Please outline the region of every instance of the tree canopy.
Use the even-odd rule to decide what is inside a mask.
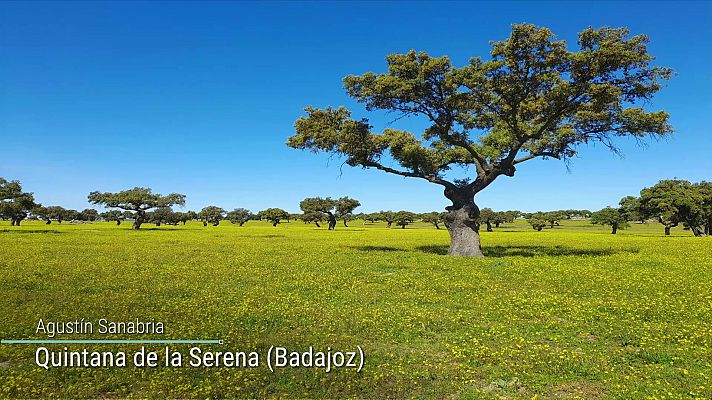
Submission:
[[[705,199],[705,192],[699,189],[707,184],[699,186],[691,184],[689,181],[674,179],[670,180],[663,180],[651,187],[641,190],[639,199],[641,212],[646,216],[652,217],[665,226],[665,234],[669,236],[671,228],[683,223],[689,227],[697,237],[705,234],[703,227],[705,216],[704,205],[706,200],[709,205],[710,198]]]
[[[288,212],[282,209],[278,208],[269,208],[259,212],[258,215],[260,219],[264,219],[269,221],[272,225],[276,227],[282,220],[286,220],[289,216]]]
[[[666,111],[647,111],[637,103],[650,101],[673,72],[668,68],[652,65],[653,57],[647,51],[648,37],[644,35],[631,36],[626,28],[588,28],[578,34],[578,50],[572,51],[548,29],[528,24],[517,24],[507,39],[493,42],[490,60],[473,57],[467,66],[455,67],[448,57],[432,57],[426,53],[413,51],[386,56],[387,72],[348,76],[343,80],[347,93],[365,106],[367,111],[384,110],[396,113],[396,118],[418,115],[428,120],[428,126],[420,133],[390,128],[375,133],[368,119],[351,118],[352,112],[343,107],[305,108],[306,114],[295,122],[295,133],[286,141],[290,147],[344,155],[347,165],[374,168],[393,174],[423,179],[443,186],[445,196],[453,202],[445,221],[453,241],[449,254],[482,256],[476,222],[480,209],[474,204],[474,195],[488,186],[499,176],[514,176],[518,164],[536,158],[567,159],[575,155],[582,144],[599,142],[616,151],[615,137],[630,136],[638,139],[648,136],[664,136],[672,131]],[[456,167],[472,166],[475,173],[456,177],[449,177]],[[396,163],[396,167],[390,165],[389,158]]]
[[[22,187],[19,181],[8,181],[0,176],[0,217],[6,219],[10,219],[12,226],[19,226],[22,220],[26,218],[30,212],[39,205],[35,202],[33,194],[28,192],[23,192]]]
[[[100,204],[110,208],[118,208],[132,212],[136,215],[132,229],[139,230],[141,225],[145,221],[146,215],[146,211],[152,209],[160,207],[170,207],[174,205],[179,205],[181,206],[185,204],[185,195],[174,193],[165,196],[153,193],[150,188],[135,187],[135,188],[115,193],[109,192],[100,192],[96,191],[92,192],[88,195],[88,201],[94,204]]]
[[[607,207],[603,209],[592,213],[590,221],[592,224],[605,225],[611,226],[612,230],[611,234],[616,234],[618,229],[625,229],[628,225],[627,213],[621,208],[617,209],[611,207]]]
[[[236,208],[226,214],[226,219],[232,223],[237,225],[242,226],[248,221],[255,218],[256,216],[252,214],[252,212],[244,208]]]
[[[223,208],[216,206],[206,206],[198,213],[198,217],[203,221],[203,225],[206,226],[210,224],[214,226],[218,226],[221,220],[224,219],[226,212]]]

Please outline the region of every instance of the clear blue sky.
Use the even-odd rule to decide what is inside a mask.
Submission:
[[[345,95],[340,79],[346,75],[385,70],[384,55],[416,49],[438,56],[449,55],[455,65],[462,66],[472,56],[488,56],[490,40],[505,39],[512,23],[529,22],[548,27],[574,47],[577,32],[589,26],[625,26],[651,37],[650,52],[657,57],[657,64],[673,67],[677,74],[653,101],[651,108],[668,110],[675,133],[670,139],[653,142],[645,149],[628,140],[620,143],[626,157],[620,159],[599,146],[584,148],[569,170],[559,160],[533,161],[520,165],[515,178],[502,177],[477,198],[481,207],[530,211],[566,208],[599,209],[664,178],[712,179],[712,74],[712,3],[706,2],[557,2],[460,2],[278,3],[0,2],[0,176],[18,180],[43,203],[81,209],[87,207],[86,196],[91,190],[116,191],[136,186],[148,186],[160,193],[186,193],[188,210],[214,204],[228,209],[281,207],[297,213],[300,199],[311,196],[351,196],[361,200],[364,212],[382,209],[439,210],[448,204],[438,185],[343,165],[340,160],[287,148],[284,143],[305,106],[346,105],[360,118],[369,115]],[[372,119],[376,128],[383,128],[389,119],[379,115]]]

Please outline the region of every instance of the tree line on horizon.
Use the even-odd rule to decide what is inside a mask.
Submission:
[[[45,221],[50,224],[54,221],[60,224],[64,221],[112,221],[119,225],[126,220],[132,220],[132,229],[138,230],[143,223],[176,225],[198,220],[205,226],[218,226],[223,219],[242,226],[250,220],[267,220],[274,226],[284,221],[300,220],[307,224],[313,223],[319,228],[324,221],[328,224],[328,230],[335,230],[338,219],[347,227],[350,220],[362,220],[366,223],[385,222],[388,229],[395,225],[403,228],[417,221],[432,224],[437,229],[447,224],[447,212],[416,213],[409,211],[381,211],[370,213],[354,213],[355,209],[361,205],[360,201],[352,198],[309,197],[300,202],[301,214],[292,214],[280,208],[270,208],[254,213],[244,208],[237,208],[231,211],[213,205],[205,207],[198,211],[174,211],[171,207],[185,205],[185,195],[174,193],[165,196],[153,193],[151,189],[138,187],[114,193],[94,191],[87,196],[91,203],[110,208],[103,213],[90,208],[79,211],[56,206],[45,206],[35,202],[33,193],[24,192],[19,181],[9,181],[0,177],[0,218],[11,221],[11,226],[17,226],[28,217]],[[525,218],[534,230],[541,231],[546,227],[554,228],[563,219],[590,218],[591,223],[610,226],[613,234],[629,226],[629,222],[654,220],[663,225],[665,235],[670,235],[670,229],[681,224],[696,236],[710,235],[712,228],[712,182],[703,181],[695,184],[685,180],[663,180],[649,188],[642,189],[639,197],[627,196],[621,199],[617,208],[607,207],[596,212],[575,209],[528,213],[524,213],[516,210],[496,211],[490,208],[482,208],[476,220],[476,229],[483,227],[489,232],[503,223],[510,223],[519,218]]]

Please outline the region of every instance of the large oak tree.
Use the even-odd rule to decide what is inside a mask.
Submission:
[[[110,208],[119,208],[124,210],[133,212],[135,218],[133,224],[132,229],[139,230],[142,223],[146,221],[146,211],[152,209],[162,207],[170,207],[174,205],[179,205],[181,206],[185,204],[185,195],[174,193],[165,196],[154,193],[148,188],[135,187],[135,188],[115,193],[93,191],[88,196],[88,202],[95,204],[100,204]]]
[[[672,131],[666,112],[646,110],[638,104],[650,100],[661,87],[661,81],[671,77],[671,69],[651,65],[653,58],[647,51],[648,38],[643,35],[631,36],[626,28],[589,28],[579,33],[577,50],[570,50],[547,29],[528,24],[514,25],[510,36],[505,40],[492,43],[491,58],[487,61],[475,56],[466,67],[454,67],[448,57],[432,57],[425,53],[413,51],[386,56],[387,72],[348,76],[343,80],[347,93],[365,106],[367,111],[385,110],[396,113],[396,120],[405,116],[422,116],[429,126],[419,133],[389,128],[376,133],[367,119],[352,118],[350,111],[343,107],[306,108],[306,114],[295,122],[296,133],[288,139],[288,146],[345,155],[347,165],[374,168],[397,175],[423,179],[443,187],[445,196],[452,202],[444,221],[452,239],[449,254],[482,257],[477,222],[479,212],[474,197],[500,176],[513,176],[519,164],[535,158],[566,159],[573,156],[581,144],[600,142],[614,150],[614,139],[621,136],[641,137],[666,135]]]
[[[11,220],[11,226],[20,226],[21,221],[25,219],[31,211],[39,206],[35,201],[32,193],[22,191],[22,187],[19,181],[8,181],[0,176],[0,217]]]

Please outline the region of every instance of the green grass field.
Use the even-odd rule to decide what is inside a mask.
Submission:
[[[243,228],[225,222],[216,228],[194,223],[130,231],[130,224],[95,223],[79,225],[26,222],[19,228],[0,221],[0,339],[43,338],[34,333],[39,317],[48,320],[151,318],[166,322],[166,334],[150,338],[221,338],[226,344],[202,346],[213,350],[265,349],[274,344],[303,350],[309,346],[351,349],[360,344],[366,353],[364,371],[296,369],[238,368],[77,368],[44,370],[34,364],[35,345],[0,345],[0,398],[11,397],[179,397],[202,398],[246,397],[589,398],[712,398],[712,238],[697,238],[679,228],[665,238],[661,224],[636,225],[613,236],[607,227],[595,227],[584,221],[567,221],[561,226],[536,233],[520,221],[481,235],[486,260],[447,257],[448,232],[419,224],[403,229],[352,222],[347,229],[340,224],[334,232],[295,222],[274,226],[250,220]],[[94,345],[91,349],[134,349],[137,345]]]

